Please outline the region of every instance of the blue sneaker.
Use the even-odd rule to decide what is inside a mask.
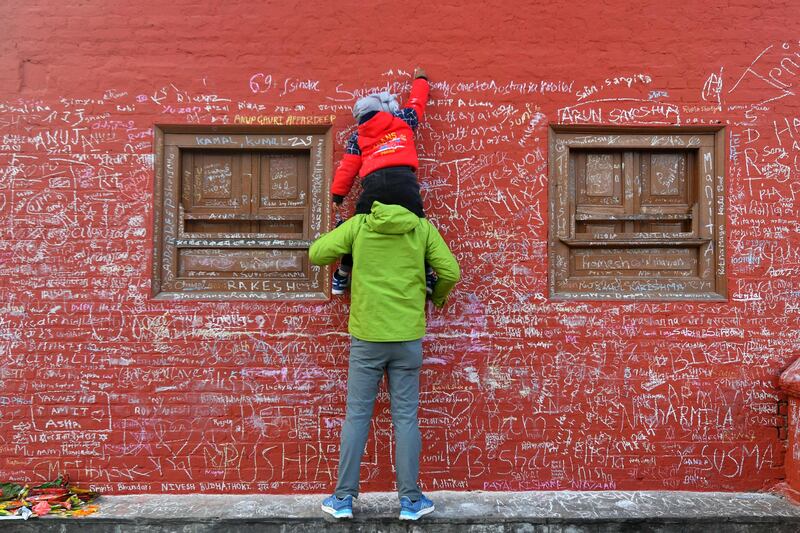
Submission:
[[[433,502],[422,494],[420,500],[413,502],[407,497],[403,496],[400,500],[401,508],[399,519],[402,520],[417,520],[421,517],[434,511],[435,509]]]
[[[338,268],[333,275],[332,290],[332,294],[337,295],[343,295],[350,284],[350,275],[342,275]]]
[[[321,507],[322,510],[337,519],[348,518],[353,518],[352,507],[352,496],[348,495],[344,499],[340,499],[334,495],[331,496],[323,500]]]

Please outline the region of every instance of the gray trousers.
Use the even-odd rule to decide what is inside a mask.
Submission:
[[[348,495],[357,497],[359,493],[360,466],[370,428],[374,405],[379,385],[384,373],[388,371],[392,419],[396,444],[395,461],[396,475],[399,497],[406,496],[415,501],[421,497],[418,481],[421,440],[417,416],[419,397],[419,379],[422,362],[422,339],[403,342],[370,342],[351,337],[347,390],[346,418],[342,430],[336,496],[342,498]]]

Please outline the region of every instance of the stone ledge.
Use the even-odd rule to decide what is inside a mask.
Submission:
[[[390,533],[432,531],[445,533],[464,531],[475,533],[531,532],[696,531],[704,533],[741,531],[791,533],[800,532],[800,507],[775,494],[753,493],[622,491],[585,492],[457,492],[444,491],[428,493],[437,506],[437,511],[415,523],[402,522],[397,519],[399,507],[395,493],[367,493],[355,502],[353,521],[329,521],[319,508],[323,495],[149,495],[106,496],[99,499],[100,513],[79,519],[51,517],[21,521],[3,521],[0,528],[7,533],[30,532],[89,533],[134,531],[140,533],[271,532],[362,531]]]

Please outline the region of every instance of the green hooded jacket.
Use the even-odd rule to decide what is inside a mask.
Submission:
[[[424,336],[426,324],[425,313],[426,288],[425,277],[425,262],[436,271],[438,278],[431,299],[437,307],[442,307],[455,283],[460,279],[459,266],[439,232],[427,219],[420,218],[401,206],[374,202],[370,215],[357,214],[332,231],[322,235],[313,243],[309,251],[311,262],[317,265],[331,264],[345,254],[352,253],[354,261],[351,284],[351,305],[349,323],[349,333],[359,339],[374,342],[398,342],[418,339]]]

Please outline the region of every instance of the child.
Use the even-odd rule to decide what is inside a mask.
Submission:
[[[358,122],[358,129],[346,142],[346,152],[335,173],[331,189],[334,211],[339,219],[339,207],[351,189],[356,175],[363,176],[361,194],[356,204],[355,214],[369,214],[374,200],[386,204],[399,204],[420,217],[425,217],[416,174],[418,160],[414,142],[414,133],[423,117],[429,94],[429,85],[425,71],[418,67],[415,71],[410,96],[405,106],[401,109],[394,95],[387,92],[377,93],[360,98],[353,107],[353,114]],[[333,276],[332,294],[342,295],[349,285],[353,262],[351,255],[345,255]],[[432,270],[426,266],[426,281],[428,294],[432,292],[436,277]]]

